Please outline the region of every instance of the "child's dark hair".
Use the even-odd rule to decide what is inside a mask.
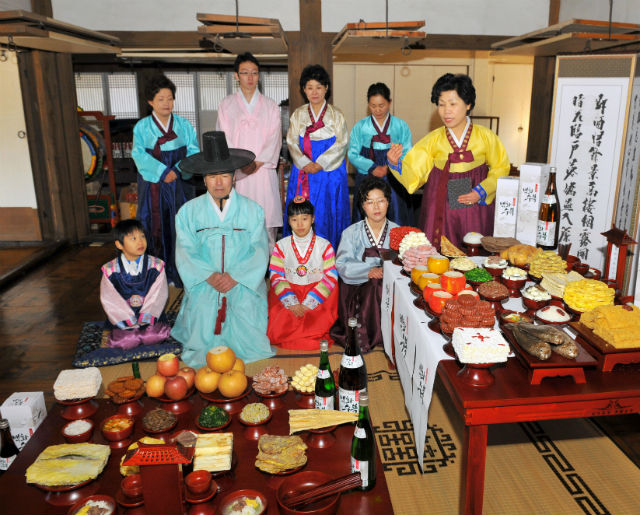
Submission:
[[[324,99],[328,101],[331,95],[331,82],[329,74],[320,64],[306,66],[302,71],[299,83],[300,85],[300,91],[304,99],[309,102],[304,91],[305,87],[310,80],[315,80],[327,88]]]
[[[160,73],[152,77],[148,81],[144,90],[145,94],[145,99],[148,101],[152,101],[156,95],[160,90],[165,88],[170,90],[174,99],[175,99],[176,95],[176,87],[174,83],[168,78],[163,74]]]
[[[372,175],[365,177],[361,183],[357,193],[357,205],[364,214],[363,206],[367,199],[368,195],[372,190],[377,189],[381,190],[389,203],[391,202],[391,189],[388,183],[382,179]]]
[[[386,84],[379,82],[370,85],[367,92],[367,100],[369,101],[373,96],[380,95],[389,102],[391,101],[390,90]]]
[[[287,209],[287,218],[298,215],[305,214],[313,216],[315,211],[312,203],[307,199],[303,201],[299,202],[292,201],[288,204]]]
[[[249,52],[244,52],[246,53],[239,54],[235,60],[234,65],[234,72],[238,73],[240,65],[245,62],[251,62],[255,64],[259,68],[260,66],[258,61],[253,54]]]
[[[124,244],[124,240],[125,236],[132,234],[136,230],[138,230],[144,234],[145,230],[144,226],[140,220],[134,219],[128,219],[126,220],[122,220],[116,224],[114,228],[115,238],[120,244]]]
[[[431,102],[436,105],[438,104],[440,96],[443,92],[455,90],[460,98],[467,104],[470,105],[467,114],[475,107],[476,92],[471,79],[468,75],[462,74],[455,74],[447,73],[439,78],[433,86],[431,94]]]

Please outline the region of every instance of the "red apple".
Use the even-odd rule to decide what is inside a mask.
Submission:
[[[165,385],[164,391],[166,396],[171,399],[175,401],[181,400],[185,397],[188,390],[187,382],[184,377],[175,375],[177,376],[167,378]]]
[[[187,383],[189,389],[194,385],[196,372],[193,368],[189,367],[182,367],[177,373],[178,376],[184,377]]]
[[[166,377],[170,377],[176,375],[179,369],[179,361],[176,355],[172,353],[168,353],[160,356],[157,361],[157,369],[158,373]]]

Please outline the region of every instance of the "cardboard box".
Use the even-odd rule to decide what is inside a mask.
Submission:
[[[547,184],[550,165],[542,163],[523,163],[520,168],[520,178],[516,234],[516,238],[522,243],[536,246],[537,221],[541,199]]]
[[[515,237],[516,233],[517,218],[519,189],[519,177],[500,177],[497,181],[497,185],[495,201],[494,229],[493,236],[498,237]]]
[[[8,419],[12,432],[19,428],[37,428],[47,415],[43,392],[15,392],[6,399],[0,408],[0,413],[2,417]]]

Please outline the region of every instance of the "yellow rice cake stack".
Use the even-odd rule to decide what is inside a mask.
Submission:
[[[599,306],[613,305],[614,301],[615,291],[613,288],[609,288],[606,284],[600,281],[592,279],[582,279],[582,280],[570,283],[566,286],[563,297],[564,302],[572,309],[582,312],[589,311]]]
[[[622,306],[609,305],[596,307],[592,310],[581,315],[580,322],[593,330],[594,333],[613,346],[620,349],[640,347],[640,308],[628,305]]]

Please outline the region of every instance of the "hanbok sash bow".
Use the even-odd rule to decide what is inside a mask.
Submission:
[[[306,157],[313,160],[310,134],[324,127],[323,119],[327,109],[327,105],[326,103],[317,120],[310,125],[306,127],[303,139],[303,152]],[[303,169],[299,169],[299,173],[296,193],[302,196],[306,199],[309,199],[309,191],[308,174]],[[313,114],[311,109],[311,105],[309,103],[308,110],[310,119],[314,120]]]
[[[170,116],[170,121],[168,131],[165,131],[161,124],[156,120],[155,116],[152,115],[152,119],[160,131],[162,136],[158,138],[153,149],[152,153],[153,157],[160,161],[161,157],[161,145],[169,141],[176,139],[178,136],[173,130],[173,115]]]
[[[461,146],[458,147],[448,129],[445,130],[448,141],[454,151],[448,155],[448,164],[450,163],[473,162],[474,158],[473,154],[470,150],[466,150],[473,127],[473,124],[470,120],[469,126]]]
[[[390,122],[391,117],[389,115],[381,132],[373,116],[371,116],[371,121],[374,128],[377,134],[372,137],[369,151],[370,159],[375,162],[375,155],[373,145],[374,142],[379,142],[385,144],[389,144],[391,141],[390,135],[388,133]]]

